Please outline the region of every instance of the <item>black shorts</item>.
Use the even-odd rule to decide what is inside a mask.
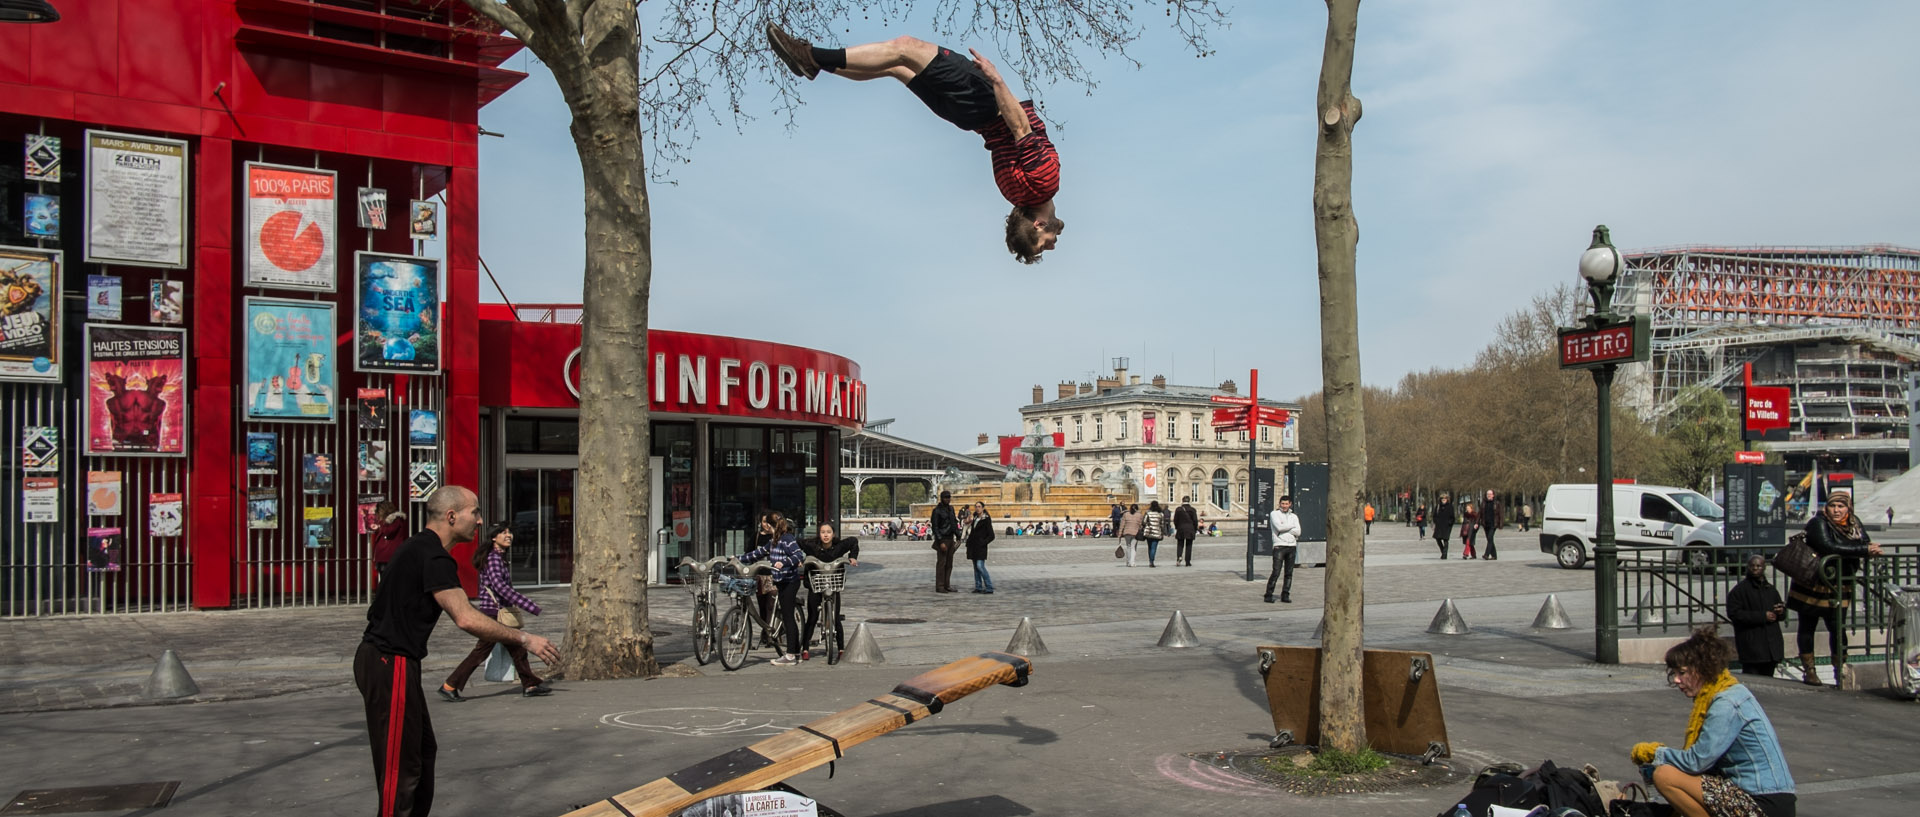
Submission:
[[[936,57],[907,83],[907,87],[938,116],[964,130],[976,131],[1001,119],[991,83],[972,60],[960,56],[941,46]]]

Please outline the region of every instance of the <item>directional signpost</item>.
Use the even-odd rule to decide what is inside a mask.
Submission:
[[[1284,427],[1290,418],[1289,411],[1277,407],[1260,405],[1258,395],[1258,369],[1250,371],[1249,396],[1218,395],[1211,397],[1211,401],[1226,406],[1212,410],[1211,425],[1218,432],[1246,431],[1249,438],[1249,475],[1257,474],[1257,428],[1261,426]],[[1246,581],[1254,580],[1254,561],[1261,535],[1269,523],[1263,516],[1250,510],[1248,523],[1248,544],[1246,562]],[[1258,504],[1249,501],[1250,509]]]

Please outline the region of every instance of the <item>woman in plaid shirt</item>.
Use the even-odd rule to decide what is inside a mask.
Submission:
[[[513,535],[508,525],[499,524],[492,528],[484,542],[476,547],[473,562],[479,572],[480,594],[474,604],[482,613],[498,619],[502,603],[532,615],[541,615],[540,605],[514,590],[505,561],[508,550],[512,546]],[[438,691],[443,700],[456,703],[466,700],[461,694],[472,673],[490,654],[496,642],[482,639],[446,680]],[[525,649],[516,643],[504,643],[517,671],[522,687],[522,697],[543,696],[552,693],[551,685],[534,674]]]
[[[783,653],[771,662],[777,666],[793,666],[799,662],[800,636],[796,615],[797,594],[802,582],[801,567],[804,557],[791,523],[784,515],[776,512],[770,515],[773,526],[772,541],[741,556],[739,561],[745,565],[764,559],[771,559],[773,570],[771,578],[778,591],[778,610],[786,642]]]

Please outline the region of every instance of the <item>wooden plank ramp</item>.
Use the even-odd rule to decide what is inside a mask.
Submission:
[[[1033,668],[1027,657],[991,652],[958,660],[898,684],[892,692],[868,700],[840,712],[693,765],[653,781],[568,813],[565,817],[667,817],[677,811],[716,795],[761,790],[792,776],[842,758],[851,747],[939,713],[947,704],[994,685],[1024,686]]]

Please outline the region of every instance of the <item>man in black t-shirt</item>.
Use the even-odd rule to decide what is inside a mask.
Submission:
[[[480,638],[504,642],[516,641],[550,665],[558,663],[558,652],[547,639],[499,624],[473,607],[458,579],[456,564],[447,549],[457,542],[471,540],[482,521],[475,494],[462,486],[444,486],[427,497],[425,529],[405,541],[395,553],[370,604],[366,631],[354,659],[354,680],[363,697],[375,769],[380,817],[410,817],[431,812],[434,763],[437,747],[426,708],[419,668],[433,630],[443,610],[460,629]]]

